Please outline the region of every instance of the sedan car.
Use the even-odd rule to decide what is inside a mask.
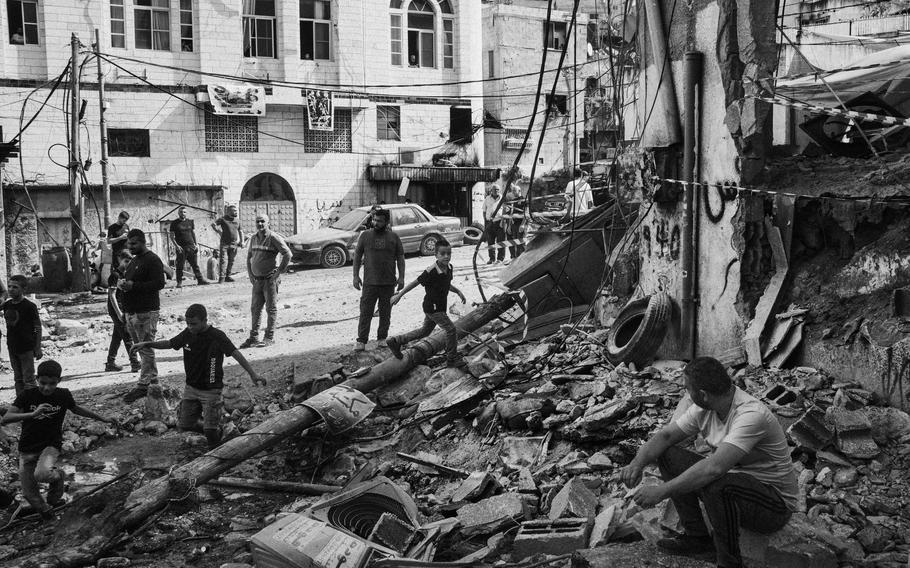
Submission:
[[[340,268],[352,259],[359,235],[368,228],[370,207],[361,207],[351,211],[334,222],[331,226],[295,235],[286,240],[292,251],[292,260],[296,263],[322,266],[328,268]],[[440,238],[444,238],[455,246],[462,244],[463,240],[461,220],[455,217],[433,216],[416,204],[390,204],[382,207],[390,211],[391,227],[401,239],[405,253],[417,252],[426,256],[435,254],[436,243]]]

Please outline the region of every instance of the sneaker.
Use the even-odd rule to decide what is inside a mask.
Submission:
[[[395,357],[398,359],[403,359],[403,354],[402,354],[400,341],[395,337],[391,337],[386,340],[387,346]]]
[[[255,347],[267,347],[271,346],[275,344],[275,341],[273,337],[270,337],[266,336],[263,340],[256,343]]]
[[[250,336],[237,348],[243,349],[252,347],[259,343],[258,337],[254,336]]]
[[[182,288],[182,286],[183,286],[181,281],[178,281],[175,287],[178,288]]]
[[[141,363],[137,361],[138,362],[131,362],[131,372],[136,373],[141,371]]]
[[[384,338],[385,339],[377,339],[376,346],[378,348],[384,348],[388,347],[387,343],[388,339]]]
[[[123,367],[113,362],[107,362],[105,365],[105,372],[119,372],[123,370]]]
[[[206,285],[210,284],[210,282],[204,279],[200,279],[197,281],[197,285]]]
[[[225,279],[223,278],[219,278],[218,280],[218,284],[221,284],[225,282]]]
[[[147,394],[147,385],[138,385],[122,397],[125,403],[130,404],[146,396]]]
[[[356,352],[360,352],[365,351],[366,347],[366,344],[362,342],[358,341],[359,342],[356,342],[353,350]]]
[[[233,277],[228,276],[224,278],[224,282],[226,282],[231,283],[236,281],[232,278]]]
[[[63,496],[56,499],[47,498],[47,502],[50,507],[55,508],[65,505],[67,503],[67,499]]]
[[[659,539],[656,543],[657,547],[670,554],[676,555],[713,557],[715,553],[713,538],[709,536],[690,536],[682,533],[682,535],[666,538]]]
[[[493,260],[492,258],[488,260],[486,264],[489,265],[491,265],[495,263],[496,262],[494,258]]]

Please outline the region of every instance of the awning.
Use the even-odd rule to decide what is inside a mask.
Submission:
[[[369,179],[373,181],[399,181],[406,177],[411,181],[421,181],[445,183],[461,183],[494,182],[500,178],[500,169],[496,168],[470,167],[442,167],[420,166],[376,165],[370,165],[367,169]]]

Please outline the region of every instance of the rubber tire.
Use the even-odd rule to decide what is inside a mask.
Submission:
[[[463,240],[465,244],[473,245],[482,240],[484,235],[483,229],[474,225],[465,228],[463,232]]]
[[[436,244],[439,240],[438,235],[431,234],[424,237],[420,244],[419,253],[423,256],[434,256],[435,254]],[[430,244],[432,244],[432,248],[430,248]]]
[[[321,252],[320,260],[321,266],[325,268],[341,268],[345,266],[347,262],[347,253],[340,245],[329,245]]]
[[[622,363],[632,363],[640,370],[652,361],[665,338],[672,311],[672,302],[670,296],[664,292],[659,293],[629,302],[617,316],[607,338],[607,358],[615,365]]]

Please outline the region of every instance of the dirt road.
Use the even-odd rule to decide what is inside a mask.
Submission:
[[[280,379],[284,368],[294,364],[315,376],[336,366],[339,355],[351,350],[355,341],[359,304],[359,292],[352,287],[352,271],[350,265],[342,269],[329,269],[296,267],[282,278],[279,299],[279,320],[275,346],[245,350],[245,355],[267,379]],[[103,295],[96,295],[92,299],[71,305],[53,305],[54,298],[42,297],[52,319],[66,318],[79,321],[89,328],[88,333],[64,339],[45,342],[45,356],[56,359],[63,365],[66,387],[73,390],[109,386],[114,390],[123,390],[135,381],[137,375],[129,372],[103,373],[111,328]],[[162,306],[158,331],[158,338],[171,338],[183,328],[182,316],[189,304],[202,303],[208,308],[212,324],[222,329],[238,344],[248,335],[250,320],[250,284],[245,275],[237,275],[237,282],[204,286],[189,285],[177,290],[171,280],[161,295]],[[461,306],[456,296],[449,296],[455,310],[468,311],[471,303],[481,301],[471,265],[474,246],[454,248],[452,262],[455,269],[455,283],[467,296],[468,306]],[[393,309],[391,334],[395,334],[419,326],[423,318],[421,307],[422,291],[416,288]],[[164,378],[182,378],[183,370],[179,352],[158,351],[159,374]],[[409,282],[433,261],[431,257],[409,256],[406,262],[406,278]],[[8,374],[0,384],[0,404],[13,400],[12,377]],[[479,268],[482,281],[496,282],[501,265],[488,266],[481,264]],[[500,291],[486,284],[485,293],[489,296]],[[370,339],[374,339],[378,320],[374,318]],[[117,360],[122,364],[126,362],[126,354],[121,350]],[[227,369],[229,375],[241,370]],[[227,361],[229,366],[236,366],[232,359]]]

